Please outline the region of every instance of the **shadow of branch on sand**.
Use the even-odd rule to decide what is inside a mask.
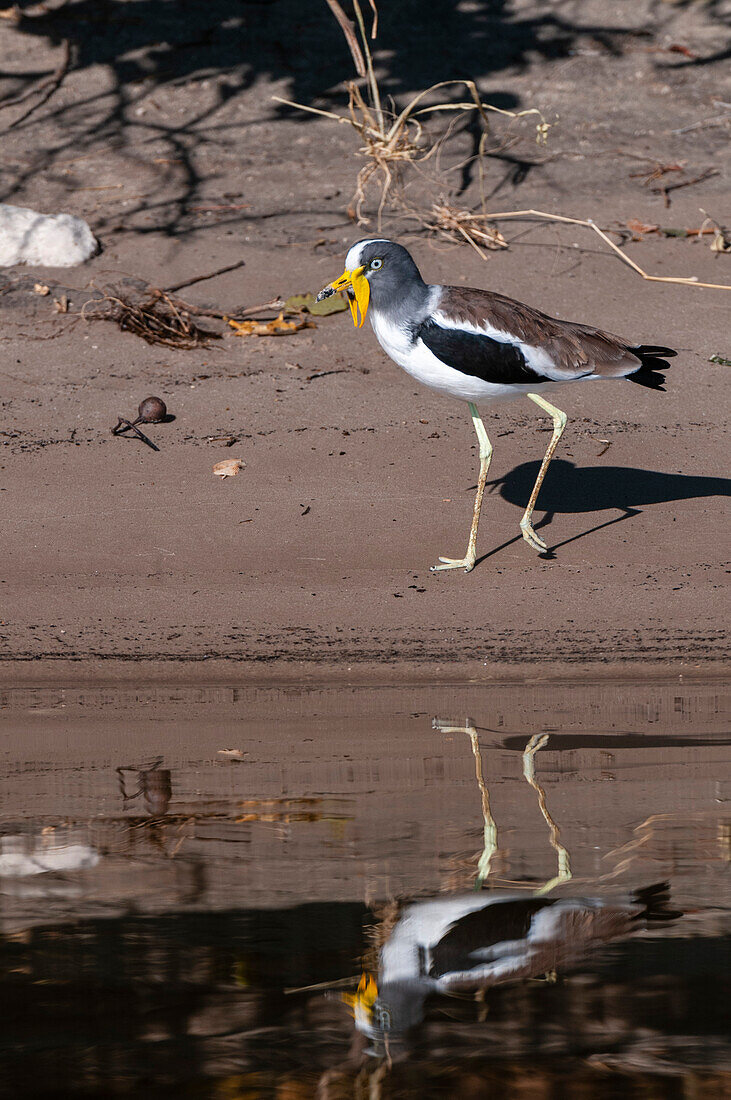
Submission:
[[[305,129],[311,117],[271,102],[273,88],[296,101],[330,107],[345,103],[342,82],[354,75],[346,43],[326,4],[303,5],[296,0],[135,0],[72,0],[48,5],[18,0],[15,19],[6,29],[25,65],[1,74],[0,102],[23,101],[58,63],[58,47],[69,52],[65,95],[50,97],[48,105],[32,99],[26,116],[3,114],[0,124],[17,134],[0,189],[0,201],[12,201],[37,177],[57,173],[70,190],[88,183],[75,164],[92,155],[114,151],[115,171],[139,182],[139,194],[117,210],[108,195],[106,210],[94,223],[101,232],[165,232],[173,236],[200,224],[192,204],[204,198],[203,183],[220,173],[223,162],[234,161],[246,172],[253,150],[263,145],[261,126],[291,115]],[[528,68],[537,56],[550,63],[566,61],[581,42],[603,42],[603,49],[621,54],[626,43],[652,35],[648,28],[585,20],[558,4],[545,11],[524,11],[507,0],[461,6],[452,0],[430,0],[426,17],[422,0],[402,0],[383,9],[374,54],[383,93],[393,97],[417,91],[440,81],[466,77],[480,79]],[[491,89],[490,101],[504,108],[516,108],[520,101],[508,87]],[[252,215],[233,213],[216,224],[247,224]]]

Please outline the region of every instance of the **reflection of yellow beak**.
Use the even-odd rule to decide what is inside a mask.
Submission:
[[[371,1014],[372,1007],[378,996],[377,984],[371,975],[363,973],[355,995],[349,994],[343,994],[342,999],[350,1008],[354,1016],[363,1015],[368,1019]]]
[[[362,266],[351,271],[346,270],[340,278],[330,284],[329,289],[337,291],[351,287],[354,297],[349,294],[348,298],[354,325],[362,328],[368,308],[370,293],[369,281],[362,275],[366,267]],[[358,311],[360,311],[360,321],[358,317]]]

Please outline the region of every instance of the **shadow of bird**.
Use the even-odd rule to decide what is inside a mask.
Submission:
[[[595,467],[578,467],[568,460],[554,459],[548,476],[542,487],[537,509],[549,513],[573,513],[620,509],[629,511],[647,505],[707,497],[731,495],[731,478],[675,474],[630,467],[609,466]],[[489,482],[506,501],[521,507],[525,505],[535,482],[540,463],[532,461],[517,466],[502,478]]]

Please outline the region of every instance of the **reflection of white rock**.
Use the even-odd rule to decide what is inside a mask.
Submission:
[[[86,222],[77,216],[67,214],[47,215],[25,208],[0,203],[0,266],[9,266],[23,263],[37,266],[66,267],[84,262],[98,250],[98,244]]]
[[[100,862],[99,852],[87,845],[78,843],[63,844],[55,837],[37,837],[20,835],[3,837],[0,841],[0,876],[22,877],[52,872],[66,872],[86,869],[94,867]]]

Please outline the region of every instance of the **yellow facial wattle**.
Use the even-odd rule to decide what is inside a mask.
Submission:
[[[364,275],[365,267],[362,266],[351,271],[345,270],[342,276],[329,285],[327,291],[338,291],[350,288],[352,292],[348,299],[355,327],[362,327],[366,317],[370,296],[370,288],[368,280]]]
[[[378,990],[376,982],[371,975],[363,973],[361,977],[356,994],[344,994],[340,997],[349,1007],[354,1015],[363,1015],[370,1017],[373,1005],[378,995]]]

